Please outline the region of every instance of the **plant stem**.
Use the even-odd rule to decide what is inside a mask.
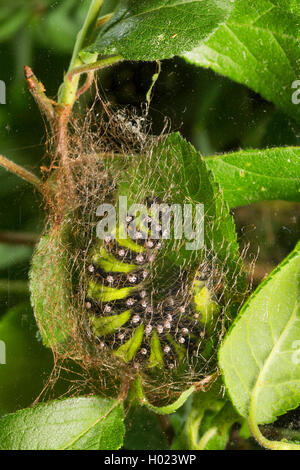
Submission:
[[[91,4],[84,23],[82,28],[78,33],[72,56],[70,64],[70,69],[74,68],[76,62],[77,62],[80,51],[83,49],[90,37],[96,26],[100,10],[101,10],[104,0],[91,0]]]
[[[47,97],[45,93],[45,88],[43,84],[37,78],[34,74],[32,70],[29,66],[25,65],[24,68],[24,74],[30,91],[42,112],[45,114],[50,124],[53,125],[55,117],[55,109],[53,105],[55,103]]]
[[[27,245],[31,246],[35,245],[38,241],[40,237],[39,235],[31,233],[14,232],[6,231],[0,231],[0,243],[4,243],[18,245]]]
[[[77,91],[76,96],[76,100],[89,89],[93,82],[94,78],[94,72],[92,71],[88,73],[87,76],[86,80],[80,89]]]
[[[206,447],[208,443],[217,433],[217,428],[215,427],[213,427],[207,431],[202,437],[199,442],[196,449],[194,450],[205,450]]]
[[[27,170],[13,162],[4,157],[5,156],[0,155],[0,165],[6,169],[7,170],[19,176],[24,180],[35,186],[42,194],[43,192],[43,185],[41,180],[36,176]]]
[[[113,410],[122,404],[122,400],[120,399],[116,399],[111,407],[101,416],[93,423],[92,427],[94,427],[100,422],[105,420]],[[86,433],[85,429],[82,433],[75,437],[76,438],[71,437],[69,442],[64,445],[64,447],[61,447],[57,449],[59,450],[67,450],[71,448],[73,444],[86,434]]]
[[[152,82],[150,87],[146,95],[147,107],[147,109],[148,111],[151,103],[151,97],[152,91],[160,75],[161,71],[161,63],[158,59],[157,62],[157,71],[152,77]]]
[[[4,295],[11,294],[22,295],[30,293],[29,292],[29,286],[27,281],[21,281],[4,279],[0,279],[0,293],[1,295],[6,294]]]
[[[117,63],[123,61],[123,58],[120,56],[113,56],[111,57],[105,58],[90,64],[80,66],[76,67],[71,71],[69,73],[67,76],[68,80],[71,81],[73,80],[73,77],[79,74],[87,73],[101,69]]]
[[[83,49],[89,44],[96,28],[99,13],[103,4],[103,0],[92,0],[89,10],[82,28],[78,34],[69,67],[68,71],[64,77],[64,81],[60,88],[58,95],[58,106],[56,112],[56,126],[55,130],[57,141],[57,155],[63,162],[68,160],[68,126],[74,103],[91,85],[93,81],[93,72],[100,68],[108,66],[120,60],[119,58],[113,58],[105,59],[97,62],[98,53],[84,53],[80,54]],[[81,74],[87,73],[88,77],[82,87],[78,90]],[[66,164],[65,167],[67,180],[72,181]]]
[[[91,85],[93,81],[94,71],[113,64],[123,59],[119,56],[111,57],[97,61],[98,53],[94,53],[84,52],[84,48],[90,44],[96,30],[98,18],[104,0],[92,0],[86,17],[83,26],[77,36],[73,52],[68,71],[59,90],[57,104],[46,96],[44,86],[37,80],[29,66],[25,67],[25,74],[30,90],[42,111],[46,115],[56,139],[56,153],[55,158],[64,162],[68,162],[68,127],[74,103]],[[79,89],[80,76],[85,73],[88,75],[84,84]],[[64,165],[66,173],[67,180],[71,183],[70,171],[67,165]],[[14,171],[17,174],[24,177],[24,172]],[[26,179],[32,182],[33,175],[30,179],[27,174]],[[106,17],[101,21],[106,21],[110,17]]]
[[[264,447],[271,450],[300,450],[300,444],[294,444],[283,440],[281,441],[271,441],[264,436],[263,435],[260,430],[257,424],[254,416],[252,411],[250,411],[249,424],[251,430],[253,435],[259,444]]]
[[[71,71],[75,68],[83,64],[79,54],[87,43],[96,26],[99,13],[103,4],[103,0],[92,0],[89,10],[82,28],[78,33],[70,64],[69,69],[67,73],[59,95],[59,104],[64,105],[73,105],[76,99],[76,93],[78,88],[80,75],[75,75],[71,81],[68,77]],[[98,54],[91,54],[90,61],[92,62],[96,60]]]

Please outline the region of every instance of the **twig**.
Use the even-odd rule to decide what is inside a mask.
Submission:
[[[79,74],[87,73],[93,71],[99,70],[122,61],[124,60],[122,56],[113,56],[108,58],[102,59],[93,63],[76,67],[70,71],[67,75],[67,80],[72,81],[73,77]]]
[[[66,105],[64,106],[59,106],[57,113],[56,133],[57,145],[57,154],[61,157],[64,162],[68,157],[68,125],[72,111],[72,105]]]
[[[103,0],[92,0],[82,28],[78,33],[68,71],[59,90],[57,103],[47,97],[45,93],[45,89],[42,83],[34,75],[30,67],[25,66],[25,76],[27,80],[29,88],[39,106],[46,116],[51,126],[52,131],[56,138],[56,156],[63,162],[68,161],[68,127],[74,103],[80,96],[88,90],[92,83],[94,71],[112,65],[124,59],[119,56],[110,57],[97,61],[98,53],[94,53],[84,54],[84,49],[90,44],[98,22],[98,16],[103,4]],[[86,74],[88,75],[84,84],[79,88],[81,74]],[[67,180],[71,182],[68,165],[64,165]],[[99,20],[103,22],[108,21],[109,16],[106,16]],[[20,172],[16,173],[21,176]]]
[[[92,0],[91,4],[82,28],[78,33],[68,71],[66,75],[60,91],[58,100],[59,104],[64,106],[66,105],[72,107],[76,99],[76,95],[79,84],[80,75],[76,76],[72,79],[68,79],[69,75],[73,69],[83,64],[79,53],[87,46],[98,20],[98,16],[103,4],[103,0]],[[97,60],[98,54],[90,54],[89,61],[94,62]]]
[[[84,23],[82,28],[79,32],[77,36],[70,64],[69,71],[76,66],[79,56],[80,51],[86,46],[92,33],[93,32],[98,20],[98,16],[103,4],[103,0],[92,0],[91,4]]]
[[[16,232],[4,231],[0,231],[0,243],[4,243],[18,245],[27,245],[32,246],[36,244],[39,240],[40,236],[36,234],[30,233]]]
[[[27,281],[21,281],[5,279],[0,279],[0,295],[6,294],[4,295],[10,294],[23,295],[29,293],[29,285]]]
[[[19,176],[24,180],[35,186],[42,194],[43,192],[43,184],[41,180],[36,176],[27,170],[13,162],[4,157],[5,156],[0,155],[0,165],[6,169],[7,170]]]
[[[94,78],[94,73],[93,71],[88,73],[86,80],[82,87],[77,91],[76,95],[76,99],[77,99],[89,89],[93,82]]]
[[[45,114],[50,124],[53,125],[55,117],[55,109],[53,105],[55,102],[48,98],[44,91],[46,91],[44,85],[37,78],[34,74],[32,70],[29,66],[25,65],[24,68],[24,74],[30,91],[42,112]]]

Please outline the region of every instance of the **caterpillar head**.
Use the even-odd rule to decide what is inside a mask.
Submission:
[[[230,319],[234,315],[244,289],[243,278],[233,224],[219,191],[200,156],[179,135],[173,135],[149,149],[143,154],[102,157],[95,153],[77,157],[72,169],[71,195],[65,187],[67,194],[63,217],[52,225],[36,250],[31,273],[31,287],[33,304],[44,342],[52,347],[59,356],[71,358],[82,365],[101,390],[121,387],[122,382],[140,377],[146,390],[157,403],[168,401],[191,385],[205,380],[217,370],[216,354],[219,343]],[[204,231],[203,243],[191,244],[191,240],[180,227],[179,220],[184,226],[187,206],[191,208],[190,215],[195,214],[198,206],[203,209],[195,223]],[[121,203],[125,197],[129,208],[136,204],[139,210],[121,212]],[[115,214],[122,214],[113,226],[108,223],[110,207]],[[170,208],[181,207],[181,220]],[[103,231],[105,224],[109,224],[109,230]],[[196,224],[187,224],[190,228]]]

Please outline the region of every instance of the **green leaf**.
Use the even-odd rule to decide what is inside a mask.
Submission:
[[[264,200],[285,200],[289,201],[300,202],[300,175],[299,171],[300,159],[300,147],[288,148],[284,147],[264,150],[250,150],[206,158],[205,162],[222,188],[224,197],[231,208],[249,204]]]
[[[22,410],[4,417],[0,422],[0,450],[114,450],[122,447],[124,431],[124,413],[122,403],[119,401],[95,397],[82,397],[55,401],[39,405],[35,408]]]
[[[230,286],[224,294],[225,299],[223,312],[224,324],[236,311],[236,304],[232,305],[229,298],[236,294],[236,287],[243,279],[234,224],[219,187],[208,170],[200,154],[177,133],[161,140],[152,148],[148,158],[138,155],[105,160],[109,173],[114,175],[115,164],[119,175],[116,185],[120,195],[126,195],[128,207],[133,203],[142,202],[148,198],[154,197],[168,204],[203,204],[205,213],[205,251],[201,246],[195,249],[187,250],[185,240],[174,242],[174,233],[173,229],[170,239],[166,240],[155,260],[153,283],[158,287],[154,294],[158,297],[174,286],[174,275],[179,276],[182,271],[182,266],[187,266],[187,273],[196,272],[200,264],[210,262],[215,269],[217,263],[224,280],[224,284]],[[67,217],[59,227],[55,227],[41,240],[33,258],[31,276],[32,303],[45,345],[53,344],[61,350],[66,344],[68,333],[76,326],[73,315],[69,315],[74,287],[72,283],[72,272],[69,268],[72,255],[72,238],[69,232],[73,229],[71,217]],[[207,333],[207,347],[204,353],[209,357],[209,361],[201,358],[197,365],[204,378],[203,361],[207,367],[207,376],[215,371],[217,347],[221,331],[216,331],[221,324],[218,307],[211,299],[208,289],[202,289],[207,295],[197,300],[210,314],[210,325],[216,326],[214,334]],[[142,324],[128,343],[120,347],[116,354],[126,360],[131,360],[142,341]],[[183,404],[187,396],[174,393],[174,398],[169,396],[169,402],[175,401],[171,408],[167,407],[155,411],[168,414]],[[150,356],[153,366],[159,362],[159,347],[151,343],[151,351],[156,353]],[[186,383],[185,375],[181,389],[189,394],[193,391],[192,382]],[[149,373],[157,383],[165,379],[153,369]],[[186,280],[186,287],[192,289],[193,277],[189,276]],[[156,401],[160,405],[169,404],[167,400]],[[75,274],[73,280],[77,282]],[[213,308],[209,309],[209,303]],[[215,360],[213,364],[212,354]]]
[[[300,106],[293,104],[292,99],[293,90],[292,85],[300,76],[299,48],[300,44],[300,10],[298,0],[252,0],[236,0],[234,11],[226,24],[222,25],[204,44],[183,55],[187,60],[198,65],[211,68],[217,72],[249,87],[259,93],[265,98],[273,102],[280,108],[300,122]]]
[[[122,0],[115,14],[109,22],[100,32],[95,44],[89,47],[89,50],[103,54],[120,54],[125,58],[131,60],[152,60],[170,58],[192,49],[197,46],[215,30],[228,16],[233,6],[231,1],[223,0]]]
[[[300,320],[300,243],[294,250],[271,274],[248,300],[227,336],[220,350],[220,363],[228,391],[236,408],[242,416],[247,417],[251,416],[251,420],[257,424],[271,423],[279,416],[298,406],[300,402],[300,362],[299,358]]]

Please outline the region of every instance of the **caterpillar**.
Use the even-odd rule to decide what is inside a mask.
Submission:
[[[153,221],[150,212],[140,221],[134,220],[134,216],[126,215],[126,227],[118,228],[117,233],[128,233],[128,238],[114,238],[110,235],[93,247],[87,270],[89,279],[85,304],[89,317],[92,331],[96,338],[100,349],[111,350],[114,355],[127,363],[131,363],[136,367],[177,369],[191,358],[198,359],[204,352],[201,344],[211,320],[219,311],[220,307],[216,297],[216,286],[211,286],[212,274],[207,262],[194,276],[192,284],[191,295],[184,295],[180,290],[180,285],[183,281],[182,276],[178,273],[173,287],[162,301],[156,301],[150,277],[154,262],[163,243],[161,220],[156,221],[155,229],[158,235],[153,238],[146,226]],[[138,227],[134,237],[130,232],[134,225]],[[150,211],[151,203],[148,197],[147,202]],[[222,285],[219,278],[219,293]],[[217,272],[214,267],[214,277]]]

